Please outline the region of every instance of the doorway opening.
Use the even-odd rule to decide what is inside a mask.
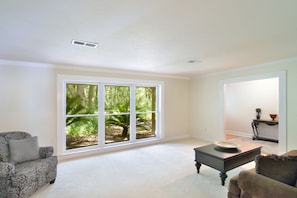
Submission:
[[[227,87],[234,84],[241,84],[246,85],[250,82],[265,81],[269,82],[269,80],[273,79],[277,81],[278,87],[272,84],[277,91],[276,99],[274,105],[278,106],[274,108],[278,111],[278,122],[279,120],[278,130],[275,132],[279,142],[278,147],[278,153],[282,153],[286,152],[287,148],[286,141],[286,83],[286,71],[281,71],[279,72],[249,76],[224,80],[220,82],[220,133],[221,139],[226,139],[227,131],[228,116],[230,116],[227,105],[230,105],[230,101],[228,101],[228,96]],[[242,135],[248,137],[252,137],[252,129],[250,125],[251,122],[254,117],[254,109],[250,109],[244,110],[244,107],[241,107],[241,112],[236,115],[230,115],[233,116],[238,116],[235,120],[236,125],[239,121],[236,121],[236,119],[245,119],[246,125],[237,131],[242,131],[238,135]],[[245,100],[247,105],[245,106],[253,106],[253,102],[254,98],[245,96],[239,100]],[[263,119],[269,119],[269,113],[266,112]],[[235,131],[234,133],[230,135],[237,135]],[[241,88],[244,89],[244,86]]]

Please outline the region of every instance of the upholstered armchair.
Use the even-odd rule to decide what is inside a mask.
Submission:
[[[55,182],[57,171],[57,157],[53,155],[53,147],[39,147],[37,137],[32,137],[29,133],[23,132],[7,132],[3,133],[0,133],[0,198],[27,198],[35,192],[41,187],[49,183],[52,184]]]

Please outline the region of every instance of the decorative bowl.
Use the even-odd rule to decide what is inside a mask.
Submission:
[[[275,121],[275,119],[277,116],[277,114],[269,114],[273,121],[274,119]]]
[[[240,145],[235,143],[223,141],[215,141],[214,144],[220,148],[227,149],[236,149],[242,145]]]

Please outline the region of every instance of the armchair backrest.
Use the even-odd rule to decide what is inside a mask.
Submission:
[[[6,132],[0,133],[0,162],[8,162],[10,161],[9,156],[10,156],[9,149],[9,140],[13,139],[15,140],[19,140],[32,137],[30,133],[19,131],[14,131],[10,132]]]

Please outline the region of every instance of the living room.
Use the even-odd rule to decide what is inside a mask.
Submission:
[[[294,20],[296,15],[294,8],[295,2],[286,1],[273,4],[268,18],[277,13],[278,22],[272,21],[267,31],[276,30],[268,37],[276,43],[271,43],[264,39],[266,34],[261,35],[258,39],[253,40],[253,44],[263,39],[268,42],[257,45],[251,46],[244,42],[252,32],[245,33],[239,41],[234,32],[234,39],[214,47],[212,51],[218,51],[210,62],[203,53],[196,54],[202,49],[178,50],[178,54],[183,51],[183,55],[176,55],[174,49],[171,55],[166,54],[172,45],[168,46],[164,55],[168,58],[175,55],[174,62],[182,60],[181,64],[171,65],[169,59],[163,67],[158,67],[163,61],[156,63],[154,68],[146,69],[156,61],[153,57],[148,64],[149,56],[141,56],[142,52],[134,51],[129,55],[130,46],[124,42],[129,50],[116,45],[113,56],[109,55],[107,60],[118,59],[112,64],[121,65],[116,62],[123,62],[123,67],[128,63],[126,58],[138,53],[139,55],[133,64],[139,66],[133,72],[131,68],[122,69],[121,66],[109,67],[109,63],[102,57],[102,63],[95,63],[103,67],[96,67],[88,58],[95,58],[109,48],[102,50],[98,44],[99,52],[95,52],[88,48],[72,49],[71,40],[81,36],[100,39],[104,37],[87,36],[87,33],[71,34],[71,38],[64,38],[65,44],[60,45],[52,51],[43,51],[38,47],[26,48],[34,41],[36,45],[44,39],[45,50],[53,48],[49,43],[55,39],[49,35],[40,37],[36,41],[29,33],[41,34],[40,30],[45,27],[35,25],[42,23],[40,10],[28,3],[23,10],[18,8],[15,1],[11,1],[5,6],[1,6],[1,12],[7,17],[1,17],[0,21],[1,27],[7,27],[3,33],[3,44],[0,50],[0,80],[1,100],[0,107],[1,111],[0,132],[15,131],[26,131],[39,138],[39,145],[52,145],[59,160],[57,181],[54,185],[59,184],[59,174],[67,175],[66,164],[82,162],[91,163],[94,155],[107,153],[105,149],[89,152],[80,152],[73,155],[64,154],[58,150],[61,146],[58,105],[60,98],[58,94],[58,75],[76,76],[115,79],[121,79],[163,82],[162,123],[160,139],[146,143],[147,146],[155,146],[152,151],[160,145],[176,141],[187,149],[197,144],[202,145],[223,139],[223,126],[222,105],[220,99],[221,88],[220,83],[230,80],[264,75],[285,73],[285,91],[286,101],[284,109],[280,104],[279,112],[280,126],[285,127],[286,133],[284,139],[285,145],[281,153],[297,148],[297,140],[296,125],[297,97],[295,85],[297,84],[297,45],[295,35],[297,34]],[[179,4],[176,0],[170,3],[162,1],[161,5],[151,3],[146,12],[154,11],[158,14],[166,9],[161,6],[168,5],[170,15],[161,17],[171,17]],[[108,152],[113,152],[117,156],[121,150],[132,148],[131,154],[125,156],[127,160],[132,160],[133,148],[141,148],[134,145],[124,145],[118,148],[109,148]],[[201,70],[212,64],[211,61],[223,62],[224,58],[217,57],[221,54],[230,62],[224,62],[224,68],[209,67],[206,73],[200,73]],[[182,159],[190,159],[193,166],[192,174],[189,181],[195,180],[194,153],[190,148],[189,155]],[[122,36],[119,32],[106,42],[110,44],[113,38],[117,41],[124,37],[131,42],[131,37],[126,37],[127,31]],[[172,35],[170,43],[174,43],[177,38],[186,34],[175,29],[177,33]],[[185,62],[189,59],[203,58],[203,64],[193,64]],[[212,19],[218,20],[223,13],[207,3],[204,5],[214,9],[218,12]],[[49,26],[63,29],[63,23],[54,25],[58,21],[57,17]],[[218,43],[223,42],[231,31],[221,31],[222,37]],[[17,16],[13,20],[21,22],[15,25],[9,19],[10,11]],[[189,10],[185,10],[177,16],[187,15],[187,11],[194,11],[190,8],[193,2],[189,5],[183,5]],[[265,11],[265,6],[271,3],[266,1],[258,7],[257,11]],[[45,197],[51,197],[51,186],[46,186]],[[139,2],[137,15],[146,10]],[[224,48],[232,45],[229,52],[233,55],[224,54]],[[204,175],[206,183],[202,184],[207,188],[213,181],[207,181],[207,175]],[[173,25],[164,30],[163,34],[171,32]],[[163,69],[168,68],[176,73],[164,73]],[[119,26],[111,26],[109,32],[116,31]],[[238,5],[236,14],[245,10]],[[144,31],[140,35],[147,38],[149,33]],[[253,5],[258,5],[255,1],[249,4],[251,11]],[[31,27],[26,30],[26,24],[32,21]],[[248,22],[241,33],[248,31]],[[27,16],[30,10],[35,12],[31,17]],[[177,46],[185,48],[183,40]],[[227,188],[218,186],[222,189],[222,193],[226,193]],[[68,5],[64,4],[59,9],[64,10]],[[149,53],[151,46],[147,46],[145,52]],[[167,34],[162,36],[166,45]],[[146,24],[147,19],[136,25]],[[261,21],[254,28],[261,28]],[[129,24],[123,18],[123,26]],[[236,26],[233,30],[239,31],[240,26]],[[48,3],[51,9],[57,6]],[[271,21],[262,15],[262,20]],[[157,27],[164,25],[161,20]],[[192,34],[184,37],[195,38]],[[204,168],[206,172],[211,172],[211,169]],[[18,35],[21,30],[25,30],[22,35]],[[196,30],[196,34],[209,38],[201,34]],[[213,33],[211,38],[219,38]],[[62,53],[69,49],[68,55]],[[235,2],[229,1],[231,7]],[[240,43],[245,44],[242,50]],[[138,49],[144,46],[133,46]],[[273,12],[276,8],[281,12]],[[210,38],[208,45],[213,43]],[[178,163],[176,158],[172,163]],[[187,197],[194,197],[193,193]],[[271,28],[277,25],[278,29]],[[79,57],[88,57],[83,60]],[[226,11],[233,10],[229,7]],[[210,27],[215,27],[219,22]],[[63,54],[65,59],[58,54]],[[157,39],[156,43],[162,42]],[[181,23],[188,21],[184,19]],[[155,46],[157,51],[159,46]],[[278,24],[282,22],[287,24]]]

